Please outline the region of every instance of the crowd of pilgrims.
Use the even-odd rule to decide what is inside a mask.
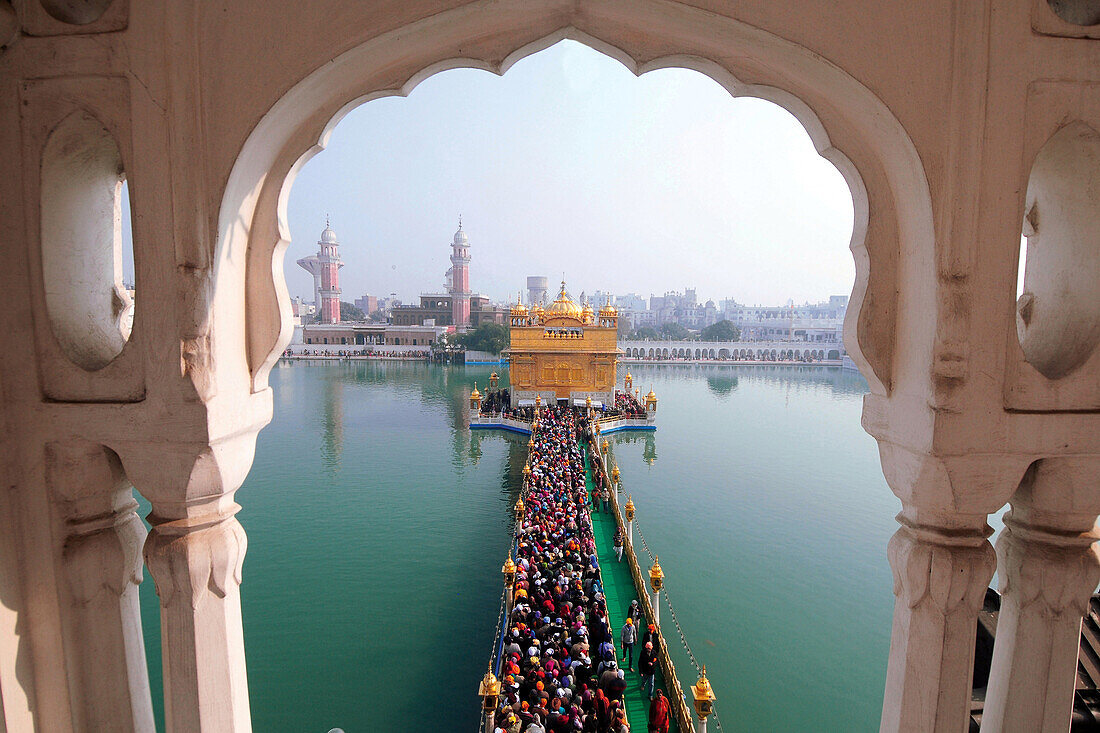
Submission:
[[[510,391],[506,388],[487,390],[482,399],[480,411],[482,415],[495,415],[499,414],[507,418],[530,422],[534,419],[534,407],[530,406],[517,407],[513,408]],[[646,412],[644,407],[634,394],[616,391],[613,406],[601,405],[597,410],[597,414],[601,417],[612,417],[645,418]]]
[[[501,670],[502,688],[494,726],[495,733],[624,733],[628,731],[623,698],[627,685],[625,673],[616,660],[616,635],[609,621],[585,487],[584,461],[578,442],[588,423],[571,409],[554,407],[540,412],[529,456],[530,475],[524,514],[515,531],[517,572],[514,588],[514,602],[505,631]],[[641,637],[642,647],[637,666],[651,698],[649,730],[663,733],[669,729],[672,708],[662,692],[653,689],[659,639],[652,624]],[[633,647],[642,616],[635,600],[619,639],[624,642],[624,661],[633,673]]]
[[[614,410],[619,414],[627,417],[638,418],[644,418],[646,415],[645,409],[636,396],[628,392],[617,392],[615,394],[615,399]]]

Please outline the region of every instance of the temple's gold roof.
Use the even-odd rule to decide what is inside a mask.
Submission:
[[[572,319],[583,324],[584,314],[583,309],[570,297],[566,290],[564,279],[561,284],[561,288],[557,297],[553,303],[545,310],[543,318],[547,323],[552,319]]]
[[[600,308],[599,315],[603,317],[617,316],[617,310],[611,303],[611,296],[608,296],[607,303]]]

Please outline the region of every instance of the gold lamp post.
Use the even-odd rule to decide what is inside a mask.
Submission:
[[[605,439],[604,439],[601,444],[601,452],[605,454],[607,453],[609,446],[609,442]]]
[[[498,383],[499,377],[496,372],[491,372],[489,379],[489,387],[491,390],[496,388]]]
[[[531,470],[529,465],[525,464],[522,471],[523,477],[523,485],[525,489],[529,482],[531,474]]]
[[[508,557],[501,570],[504,577],[505,585],[505,608],[510,613],[513,601],[513,588],[517,572],[517,567],[512,558],[509,550]]]
[[[534,441],[533,436],[529,438],[527,445],[529,451],[533,449],[535,445]]]
[[[539,416],[541,404],[541,395],[536,393],[535,404],[535,414],[536,418]]]
[[[620,471],[616,465],[614,465],[611,472],[611,479],[616,492],[621,491]]]
[[[486,673],[479,686],[479,694],[482,698],[482,705],[485,721],[485,730],[491,732],[493,727],[493,722],[501,687],[501,684],[491,670]]]
[[[632,496],[628,496],[628,500],[624,508],[626,520],[627,520],[627,538],[632,548],[632,525],[635,513],[635,506],[632,501]]]
[[[482,396],[477,387],[476,381],[473,390],[470,394],[470,410],[475,413],[480,413],[481,400]]]
[[[709,681],[706,676],[706,668],[704,664],[698,682],[691,688],[694,708],[698,717],[696,728],[696,733],[706,733],[706,719],[713,711],[713,705],[716,699]]]
[[[649,570],[650,585],[653,591],[651,601],[654,618],[654,623],[659,629],[660,621],[660,614],[659,597],[660,591],[663,587],[664,574],[659,562],[659,558],[655,556],[653,564]]]
[[[513,508],[517,516],[517,519],[522,520],[525,510],[525,505],[522,498],[518,498]]]

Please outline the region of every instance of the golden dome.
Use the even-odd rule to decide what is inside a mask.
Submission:
[[[555,300],[545,311],[544,317],[548,321],[552,319],[572,319],[583,323],[584,313],[583,309],[567,293],[564,280],[563,279],[558,296]]]
[[[607,303],[601,307],[599,313],[600,317],[613,317],[617,316],[617,310],[611,303],[611,297],[608,295]]]
[[[475,381],[475,385],[473,390],[470,394],[470,399],[481,399],[481,394],[478,390]]]
[[[592,323],[594,319],[594,312],[591,306],[587,302],[583,307],[582,315],[582,319],[584,323]]]

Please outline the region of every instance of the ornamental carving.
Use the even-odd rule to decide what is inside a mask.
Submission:
[[[964,540],[942,534],[943,543],[920,537],[911,529],[903,527],[891,537],[888,547],[888,556],[893,571],[895,596],[910,608],[915,608],[925,602],[930,602],[942,614],[949,614],[961,608],[975,614],[982,606],[986,589],[995,569],[995,554],[992,545],[982,537],[968,537]]]
[[[996,545],[1000,570],[1000,590],[1003,596],[1012,595],[1022,609],[1036,602],[1043,604],[1044,611],[1055,616],[1069,612],[1082,617],[1088,610],[1089,599],[1100,581],[1100,560],[1092,534],[1063,534],[1022,527],[1009,519]]]
[[[247,547],[247,538],[242,526],[233,516],[216,519],[214,524],[189,525],[187,519],[155,525],[145,544],[144,556],[153,577],[162,606],[168,607],[175,603],[187,601],[193,610],[210,594],[220,599],[241,583],[243,562]]]

